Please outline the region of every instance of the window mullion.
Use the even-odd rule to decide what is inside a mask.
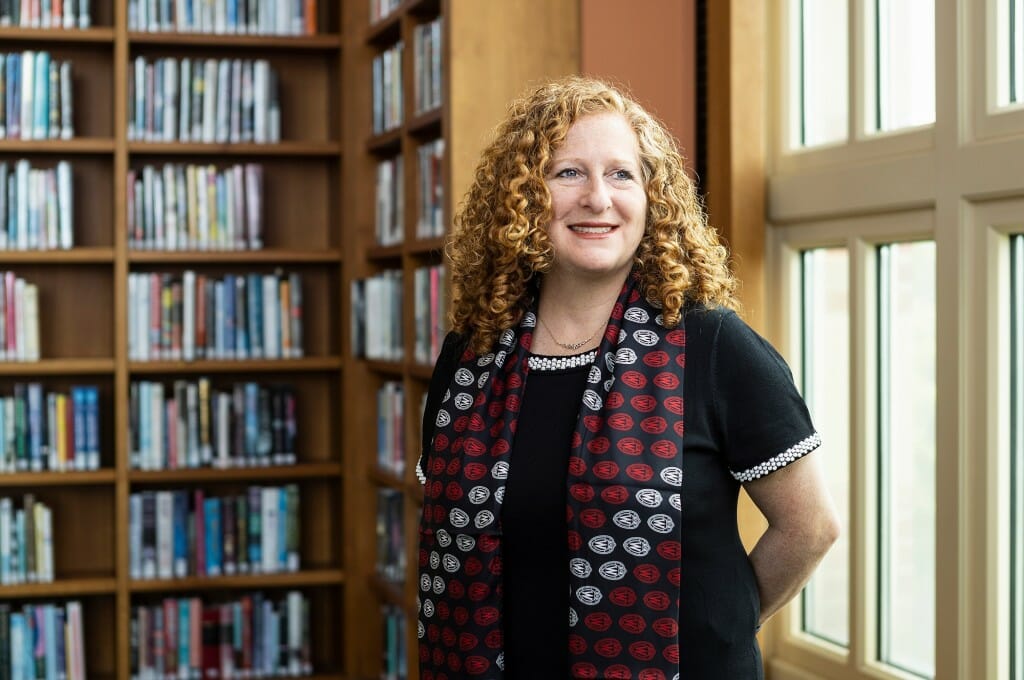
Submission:
[[[872,480],[876,478],[877,464],[877,441],[871,433],[875,432],[877,416],[876,395],[877,375],[869,368],[875,365],[876,302],[873,296],[876,265],[872,245],[852,236],[848,242],[850,253],[850,299],[851,311],[850,336],[851,358],[850,442],[852,490],[850,496],[850,581],[850,664],[854,668],[867,666],[877,655],[877,571],[874,567],[878,558],[874,537],[878,519],[877,508],[877,489]]]

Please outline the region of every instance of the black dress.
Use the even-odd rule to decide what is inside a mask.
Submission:
[[[690,680],[744,680],[764,678],[755,634],[760,609],[757,583],[737,530],[736,505],[740,482],[767,474],[814,449],[818,440],[805,405],[783,360],[772,347],[731,311],[694,308],[686,311],[685,425],[683,459],[679,644],[681,677]],[[519,420],[502,510],[505,679],[560,680],[568,679],[569,580],[566,514],[566,471],[570,443],[589,366],[583,365],[547,369],[531,364]],[[443,392],[447,385],[435,378],[430,390]]]

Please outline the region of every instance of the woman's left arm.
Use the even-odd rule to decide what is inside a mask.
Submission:
[[[831,497],[827,490],[818,454],[811,453],[768,475],[746,483],[744,487],[755,504],[767,519],[769,526],[749,555],[757,579],[761,603],[760,623],[764,622],[794,597],[806,583],[821,560],[838,537],[840,529],[838,517]]]

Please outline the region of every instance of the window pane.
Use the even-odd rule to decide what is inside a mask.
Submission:
[[[846,248],[824,248],[805,251],[802,256],[802,359],[803,393],[823,442],[817,454],[823,458],[829,490],[836,503],[842,526],[849,527],[849,307],[848,254]],[[842,531],[839,539],[826,556],[805,589],[802,606],[802,630],[842,646],[849,645],[849,532]]]
[[[934,676],[935,563],[935,249],[933,241],[880,246],[878,253],[879,463],[879,512],[880,660],[926,678]]]
[[[790,0],[789,9],[791,42],[789,52],[790,80],[793,84],[790,94],[790,138],[794,147],[807,147],[843,141],[848,137],[848,0]]]
[[[874,0],[874,29],[868,32],[874,35],[873,50],[869,50],[873,68],[869,69],[869,75],[874,81],[874,94],[866,98],[875,108],[867,113],[868,132],[888,131],[932,123],[935,119],[935,23],[934,0]]]
[[[1011,384],[1010,407],[1011,411],[1010,452],[1010,600],[1011,604],[1010,637],[1010,663],[1012,680],[1024,679],[1024,236],[1017,236],[1012,239],[1011,258]]]
[[[997,0],[996,23],[997,69],[997,102],[999,106],[1006,106],[1024,101],[1024,0]]]

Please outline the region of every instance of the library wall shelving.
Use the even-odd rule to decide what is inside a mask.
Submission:
[[[344,513],[347,459],[342,452],[342,195],[343,48],[341,2],[303,2],[312,15],[254,17],[250,27],[219,11],[228,3],[208,3],[217,13],[199,16],[199,3],[173,2],[198,13],[176,17],[144,14],[165,3],[92,1],[88,28],[33,26],[28,16],[0,26],[2,53],[47,53],[51,61],[71,61],[73,135],[68,139],[0,138],[0,161],[13,168],[22,159],[43,170],[69,161],[73,188],[73,246],[65,249],[1,249],[0,267],[37,288],[39,359],[0,362],[0,398],[37,383],[43,393],[69,393],[80,384],[96,386],[97,468],[60,470],[24,464],[0,470],[0,494],[21,509],[25,496],[50,508],[53,579],[0,583],[0,611],[8,615],[68,602],[81,603],[85,677],[126,679],[156,665],[154,647],[166,663],[210,664],[195,648],[210,631],[215,641],[237,624],[236,619],[202,620],[191,647],[163,648],[177,622],[168,614],[159,644],[153,631],[154,611],[185,611],[182,602],[203,602],[207,612],[238,614],[244,604],[260,611],[239,627],[251,640],[226,652],[235,668],[275,662],[257,651],[256,633],[277,625],[288,650],[270,676],[302,673],[317,678],[357,678],[346,629],[347,554],[352,525]],[[131,573],[135,551],[154,548],[151,537],[133,533],[132,499],[181,497],[197,529],[196,493],[208,502],[276,487],[294,492],[299,504],[288,506],[288,544],[298,563],[243,568],[239,545],[285,546],[286,536],[271,545],[266,502],[261,534],[253,534],[254,506],[230,504],[236,520],[219,528],[223,546],[181,537],[173,556],[191,563],[179,578]],[[180,63],[197,65],[210,62],[224,95],[218,102],[210,93],[218,81],[204,79],[210,109],[194,113],[201,134],[205,115],[223,113],[210,123],[211,140],[166,120],[181,100]],[[279,436],[283,421],[293,430],[294,450],[291,458],[258,457],[278,445],[265,439],[227,465],[183,455],[197,443],[180,438],[219,432],[235,454],[244,436]],[[247,295],[266,280],[268,296],[243,299],[222,292],[215,315],[185,321],[179,299],[183,281],[238,282]],[[284,311],[299,320],[300,338],[290,335],[286,351],[253,350],[255,338],[281,337]],[[157,338],[145,360],[131,353],[133,318],[142,314]],[[221,576],[195,575],[196,553],[229,546]],[[138,434],[148,429],[150,446],[183,454],[140,469]],[[155,316],[129,293],[130,275],[154,282]],[[258,183],[234,184],[216,176],[232,166],[259,166]],[[199,330],[224,342],[232,322],[250,334],[230,347],[205,344]],[[225,411],[198,423],[204,398],[226,393]],[[259,239],[244,243],[225,229],[240,229],[258,215]],[[162,207],[163,240],[129,234],[129,226],[150,230]],[[293,399],[287,419],[269,394],[283,384]],[[240,315],[258,309],[264,320],[272,311],[280,325],[260,328]],[[162,398],[145,410],[135,400],[141,383]],[[195,405],[174,401],[199,381],[207,386]],[[259,143],[252,133],[253,115],[268,132],[277,120],[279,133]],[[237,384],[252,384],[253,402],[229,401]],[[261,61],[266,74],[252,89],[240,81]],[[191,345],[207,347],[186,360],[181,353],[182,325]],[[134,129],[134,122],[166,125],[169,137]],[[192,295],[191,306],[215,302],[211,286]],[[159,518],[142,519],[145,530],[166,537]],[[178,416],[166,430],[154,429],[170,407]],[[204,170],[205,185],[185,176],[188,166]],[[158,75],[143,66],[160,60],[173,64]],[[205,216],[194,215],[201,187],[206,194]],[[276,299],[290,273],[293,297]],[[145,170],[171,184],[143,184]],[[58,423],[44,398],[42,422]],[[253,112],[276,91],[278,104]],[[177,243],[168,240],[172,219],[179,225]],[[163,544],[153,556],[168,557]],[[190,104],[202,101],[193,89]]]
[[[34,355],[0,341],[0,398],[39,393],[37,433],[28,435],[30,404],[25,399],[25,442],[61,427],[53,458],[0,467],[0,496],[23,510],[30,502],[48,509],[53,579],[0,583],[0,614],[73,603],[56,621],[82,616],[84,677],[126,680],[154,663],[155,621],[203,604],[219,613],[272,610],[292,657],[279,674],[306,673],[315,678],[378,678],[384,671],[384,605],[404,619],[408,677],[415,677],[415,529],[422,497],[412,469],[418,453],[420,408],[431,372],[429,351],[415,344],[417,280],[443,284],[441,251],[455,203],[467,187],[479,153],[511,98],[539,79],[579,71],[577,0],[528,0],[512,3],[405,0],[371,22],[379,2],[327,0],[294,4],[315,12],[274,29],[234,26],[226,15],[152,15],[163,3],[117,0],[92,3],[87,27],[0,23],[0,53],[46,52],[53,62],[71,62],[71,138],[0,138],[0,160],[13,172],[22,159],[49,178],[63,162],[70,163],[72,247],[0,248],[0,270],[32,289],[39,323]],[[246,528],[217,546],[167,532],[167,509],[183,503],[194,533],[208,526],[197,511],[210,501],[235,513],[253,488],[297,490],[298,507],[281,501],[281,541],[298,555],[297,568],[240,571],[238,549]],[[367,359],[354,352],[352,285],[388,270],[401,271],[402,359]],[[373,60],[401,41],[401,105],[396,127],[374,133]],[[378,574],[376,511],[381,490],[401,498],[405,579]],[[401,475],[377,469],[378,390],[389,381],[400,386],[398,431],[406,443]],[[398,241],[380,246],[376,236],[378,164],[400,158],[402,216]],[[260,82],[238,105],[229,97],[181,122],[183,82],[192,84],[190,105],[200,101],[197,73],[210,82]],[[96,463],[77,465],[75,394],[85,385],[96,395],[91,423]],[[236,571],[214,577],[196,569],[198,546],[224,552],[229,543]],[[417,83],[414,59],[418,39],[440,44],[435,79]],[[177,576],[132,573],[143,550],[153,559],[180,558],[187,564]],[[41,199],[52,179],[31,180],[36,230],[65,198]],[[431,231],[419,230],[418,185],[435,194]],[[282,427],[295,435],[291,458],[263,458],[267,436],[273,453]],[[301,343],[284,345],[285,319],[301,308]],[[278,352],[254,351],[256,332],[278,336]],[[231,616],[207,627],[215,640],[233,629]],[[252,320],[255,310],[282,315],[270,329]],[[277,92],[276,102],[246,124],[246,114]],[[283,385],[294,398],[291,412],[273,397]],[[253,664],[252,653],[234,649],[233,665]],[[257,218],[258,238],[247,241],[245,230]],[[438,90],[417,106],[417,88]],[[258,166],[258,183],[247,184],[249,166]],[[288,622],[309,612],[305,629]]]
[[[358,675],[385,679],[416,678],[416,532],[423,495],[413,469],[420,451],[420,417],[434,357],[445,331],[443,247],[455,206],[467,189],[480,153],[513,98],[544,79],[579,71],[579,9],[576,0],[530,0],[498,3],[457,0],[408,0],[398,2],[348,3],[344,13],[346,94],[344,174],[349,195],[367,199],[347,202],[343,246],[346,254],[344,282],[349,291],[376,277],[401,292],[399,302],[381,301],[372,294],[353,294],[350,315],[360,320],[348,326],[343,418],[345,449],[354,465],[345,469],[361,482],[347,487],[346,508],[360,523],[348,552],[349,643],[361,650]],[[438,183],[441,197],[431,227],[423,202]],[[404,560],[390,561],[394,541],[405,544]],[[426,61],[439,36],[441,48],[431,71]],[[383,347],[371,327],[383,322],[386,328]],[[400,441],[398,452],[378,451]],[[433,100],[421,90],[437,87]],[[401,517],[397,528],[390,518]]]

